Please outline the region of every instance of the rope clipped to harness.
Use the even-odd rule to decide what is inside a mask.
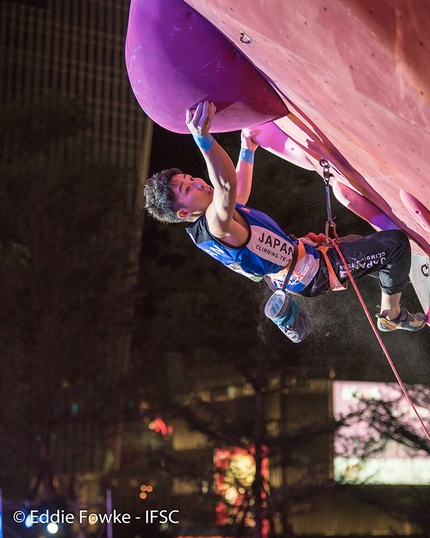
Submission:
[[[334,176],[330,172],[331,165],[324,159],[320,159],[319,162],[323,169],[323,176],[326,192],[327,220],[325,227],[325,234],[320,234],[308,233],[306,239],[312,242],[323,257],[327,268],[331,291],[342,291],[347,289],[348,283],[342,284],[339,279],[334,270],[330,259],[327,252],[331,249],[330,240],[330,229],[335,240],[338,240],[338,236],[335,222],[332,213],[332,209],[330,195],[330,178]]]
[[[401,389],[405,397],[416,416],[428,440],[430,440],[430,434],[423,421],[404,384],[379,333],[353,277],[350,270],[347,262],[341,250],[336,229],[336,225],[332,216],[332,212],[329,188],[329,181],[333,176],[330,172],[330,164],[324,159],[320,159],[320,164],[323,169],[323,177],[326,189],[327,219],[325,234],[327,243],[333,246],[337,251],[353,287],[376,337],[382,349]],[[330,227],[333,231],[334,240],[329,236]]]
[[[354,288],[365,313],[370,324],[387,359],[390,365],[400,387],[404,395],[415,414],[427,438],[430,440],[430,434],[416,408],[401,378],[381,337],[369,312],[350,270],[337,241],[330,239],[331,244],[335,247],[347,272],[349,278]]]

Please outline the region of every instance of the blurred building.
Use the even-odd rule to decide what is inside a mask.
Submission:
[[[27,0],[3,0],[0,4],[0,71],[2,79],[0,85],[0,102],[5,103],[18,99],[31,102],[47,94],[56,93],[81,99],[90,107],[93,113],[95,138],[93,147],[88,148],[93,157],[109,155],[112,164],[126,167],[136,171],[141,163],[147,118],[138,105],[131,90],[124,64],[124,43],[127,27],[129,2],[125,0]]]
[[[263,391],[264,421],[270,448],[262,451],[262,475],[263,483],[262,510],[263,520],[270,521],[277,536],[291,537],[350,536],[409,536],[417,534],[417,529],[408,523],[391,517],[370,499],[395,496],[411,487],[426,488],[429,482],[430,460],[425,452],[409,452],[390,440],[387,450],[365,461],[343,455],[342,447],[331,429],[334,417],[354,409],[360,396],[402,398],[399,387],[382,383],[337,381],[329,378],[312,378],[305,372],[298,372],[294,375],[271,377]],[[226,532],[236,536],[252,536],[254,531],[253,507],[246,495],[254,477],[256,467],[252,465],[254,446],[227,447],[209,436],[190,428],[184,420],[179,419],[172,422],[171,444],[177,458],[187,462],[190,468],[203,470],[205,460],[208,472],[200,481],[194,480],[190,471],[172,478],[172,505],[180,510],[182,526],[172,530],[176,536],[187,537],[207,536],[216,537]],[[184,395],[184,402],[198,398],[223,416],[250,417],[254,420],[258,415],[258,399],[254,386],[239,375],[221,378],[215,376],[202,382],[195,393]],[[347,429],[346,433],[357,436],[353,442],[367,439],[366,424],[358,424],[358,429]],[[176,388],[182,383],[177,373],[182,369],[178,365],[172,380]],[[409,410],[402,405],[398,412],[410,416]]]
[[[142,184],[147,175],[152,135],[152,124],[138,105],[130,88],[124,61],[124,46],[128,17],[129,0],[2,0],[0,4],[0,104],[6,104],[16,101],[36,106],[39,99],[52,95],[59,95],[74,98],[85,104],[91,115],[91,137],[82,132],[77,148],[69,147],[62,150],[73,152],[74,159],[101,161],[124,170],[128,180],[129,201],[135,212],[135,230],[130,242],[130,260],[133,269],[119,285],[130,288],[136,280],[143,221]],[[67,439],[71,436],[82,439],[84,445],[97,428],[93,420],[71,426],[61,436],[64,441],[57,456],[61,462],[61,470],[68,475],[87,477],[82,483],[82,495],[90,499],[98,495],[97,477],[103,472],[120,466],[124,427],[120,423],[114,441],[108,438],[103,446],[99,444],[84,457],[70,458],[67,447]],[[119,341],[108,342],[106,352],[106,370],[107,382],[114,382],[128,367],[131,335],[126,335]],[[129,323],[133,313],[133,303],[131,299],[124,324]],[[72,412],[78,413],[79,402],[71,402]]]

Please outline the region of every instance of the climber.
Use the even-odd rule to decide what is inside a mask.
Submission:
[[[246,206],[251,191],[254,153],[258,145],[253,139],[253,131],[242,132],[239,158],[236,170],[230,158],[210,133],[211,122],[216,111],[214,103],[205,102],[198,104],[195,110],[186,110],[186,123],[204,158],[212,186],[200,178],[196,178],[175,168],[155,174],[147,182],[145,187],[146,209],[157,220],[167,223],[188,222],[186,230],[197,246],[229,268],[254,280],[270,279],[272,289],[283,289],[287,292],[307,297],[313,297],[329,291],[334,280],[344,285],[349,277],[335,248],[327,248],[323,255],[318,246],[319,238],[314,234],[298,239],[288,235],[267,215]],[[342,244],[342,252],[354,278],[378,271],[381,290],[381,298],[377,323],[379,331],[388,332],[396,330],[418,331],[426,325],[427,317],[424,313],[411,314],[400,303],[401,296],[409,282],[411,252],[408,238],[402,231],[394,229],[380,232]]]

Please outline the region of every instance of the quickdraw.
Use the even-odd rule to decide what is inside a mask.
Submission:
[[[330,194],[330,178],[334,177],[330,170],[331,165],[325,159],[321,158],[319,162],[320,165],[323,169],[323,178],[325,186],[326,199],[327,213],[327,221],[325,226],[325,230],[326,242],[329,243],[330,237],[330,228],[333,232],[333,236],[336,240],[338,237],[336,227],[332,214],[332,210]]]
[[[325,186],[327,213],[327,221],[325,227],[325,245],[320,244],[317,248],[322,254],[325,260],[329,276],[330,288],[334,291],[338,291],[347,290],[348,284],[343,285],[339,280],[333,268],[330,260],[327,254],[327,250],[331,248],[331,243],[333,240],[330,236],[330,230],[332,230],[334,241],[338,241],[338,236],[336,226],[336,224],[332,215],[332,210],[330,194],[330,178],[334,177],[330,170],[331,166],[329,162],[322,158],[318,161],[323,170],[323,178]]]

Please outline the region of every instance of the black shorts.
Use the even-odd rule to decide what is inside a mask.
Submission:
[[[388,295],[392,295],[403,291],[408,286],[411,261],[411,250],[409,240],[405,233],[399,230],[389,230],[380,232],[349,242],[341,243],[340,248],[354,279],[372,273],[379,273],[379,281],[382,292]],[[330,291],[330,286],[327,267],[324,259],[321,255],[320,268],[312,281],[300,294],[307,297],[314,297]],[[348,275],[336,249],[332,246],[327,253],[336,274],[342,283],[348,282]]]

